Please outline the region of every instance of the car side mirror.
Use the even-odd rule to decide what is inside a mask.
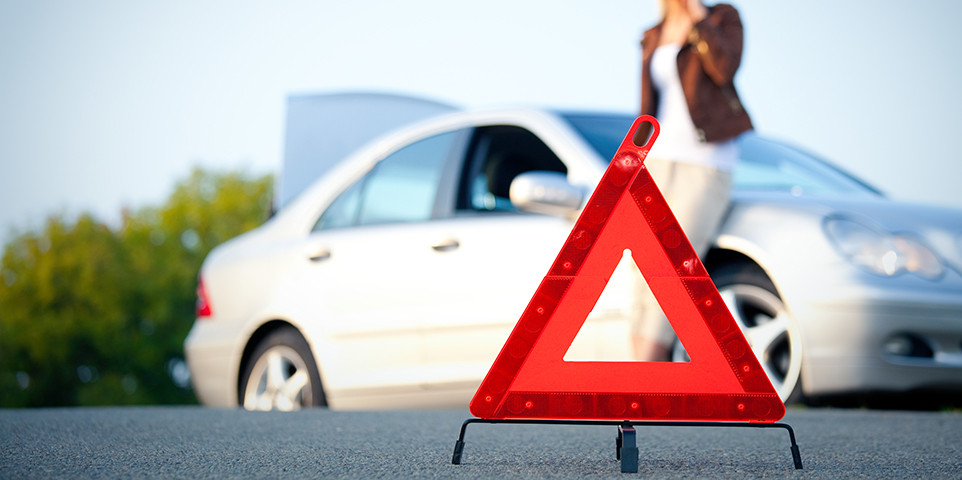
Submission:
[[[530,171],[517,175],[511,182],[509,193],[511,202],[519,209],[530,212],[553,215],[574,216],[582,206],[586,193],[586,189],[569,184],[565,174],[551,171]]]

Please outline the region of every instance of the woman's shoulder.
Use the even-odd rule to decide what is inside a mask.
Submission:
[[[718,16],[720,17],[733,15],[737,17],[738,15],[738,10],[733,5],[725,3],[719,3],[708,7],[709,12],[709,16]]]
[[[647,44],[656,44],[660,35],[660,31],[662,27],[662,23],[660,21],[659,23],[644,31],[641,38],[640,44],[643,46]]]

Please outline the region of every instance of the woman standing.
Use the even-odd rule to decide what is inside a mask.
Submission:
[[[708,7],[699,0],[660,0],[662,20],[644,33],[642,43],[641,113],[656,116],[661,126],[659,137],[644,162],[699,257],[704,258],[728,209],[732,171],[737,159],[736,137],[753,128],[749,116],[741,104],[733,83],[742,55],[743,31],[739,14],[732,5],[720,4]],[[633,336],[636,357],[640,360],[666,361],[675,335],[645,282],[639,282]]]

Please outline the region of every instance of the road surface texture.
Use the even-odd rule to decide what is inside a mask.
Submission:
[[[0,410],[0,479],[63,478],[581,478],[962,478],[962,412],[920,412],[822,408],[790,409],[784,421],[794,427],[805,469],[794,470],[788,433],[782,429],[678,427],[637,427],[640,456],[638,473],[622,473],[614,452],[617,427],[601,426],[470,424],[461,465],[451,464],[453,448],[467,411],[453,410],[362,412],[336,412],[323,409],[290,413],[267,413],[192,407],[113,407],[16,410]]]

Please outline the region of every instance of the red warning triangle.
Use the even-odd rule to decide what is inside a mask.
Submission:
[[[549,270],[469,405],[474,416],[491,419],[521,418],[773,422],[784,417],[785,408],[692,247],[644,165],[644,160],[660,129],[654,117],[643,116],[636,119]],[[627,248],[691,358],[690,362],[567,362],[562,359],[603,291]],[[653,127],[648,142],[640,148],[631,140],[641,124],[647,122]]]

